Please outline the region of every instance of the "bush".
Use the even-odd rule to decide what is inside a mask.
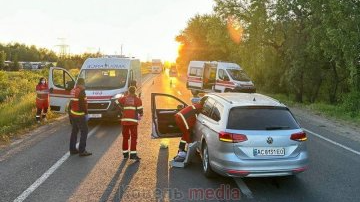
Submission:
[[[342,103],[341,105],[345,112],[349,113],[351,117],[353,117],[360,116],[360,92],[352,92],[348,94],[347,93],[344,97],[343,95]]]

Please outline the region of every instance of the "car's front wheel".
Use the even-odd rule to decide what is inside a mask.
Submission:
[[[215,176],[215,173],[212,169],[210,165],[209,157],[208,148],[206,144],[207,143],[204,143],[202,151],[202,158],[203,172],[206,177],[210,178]]]

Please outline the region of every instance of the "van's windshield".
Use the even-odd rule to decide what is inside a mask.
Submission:
[[[85,69],[80,72],[79,78],[84,78],[85,80],[85,88],[88,90],[98,90],[102,89],[106,90],[117,89],[125,87],[127,78],[127,74],[128,70],[124,69]]]
[[[246,82],[250,81],[250,79],[243,70],[235,69],[227,69],[227,71],[232,79],[238,81],[246,81]]]

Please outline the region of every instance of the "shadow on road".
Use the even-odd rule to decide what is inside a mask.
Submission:
[[[129,164],[126,169],[121,180],[119,184],[119,186],[115,193],[115,195],[113,201],[116,202],[121,201],[124,196],[124,194],[129,188],[132,189],[129,186],[129,185],[132,179],[137,172],[138,171],[140,162],[134,162],[130,164]],[[129,192],[130,194],[133,192]]]
[[[156,201],[164,201],[164,199],[168,191],[169,184],[168,177],[168,166],[169,150],[167,149],[160,149],[159,152],[158,157],[157,168],[156,177],[157,175],[156,188],[155,193]]]
[[[110,182],[107,186],[106,190],[104,192],[99,201],[108,201],[110,196],[112,192],[115,187],[117,180],[118,182],[119,177],[122,172],[122,171],[125,166],[127,161],[125,160],[123,160],[121,164],[119,164],[117,171]]]

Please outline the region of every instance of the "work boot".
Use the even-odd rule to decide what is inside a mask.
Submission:
[[[75,149],[77,150],[70,150],[70,155],[72,155],[79,154],[79,150]]]
[[[140,161],[141,158],[138,156],[136,155],[138,154],[131,154],[130,157],[130,159],[137,161]]]
[[[179,151],[177,156],[175,158],[174,156],[174,161],[179,162],[183,162],[185,160],[186,156],[186,152],[182,151]]]
[[[84,152],[80,152],[79,155],[79,156],[84,157],[84,156],[88,156],[92,155],[92,153],[85,150]]]
[[[127,153],[123,153],[124,159],[128,159],[129,158],[129,154]]]

